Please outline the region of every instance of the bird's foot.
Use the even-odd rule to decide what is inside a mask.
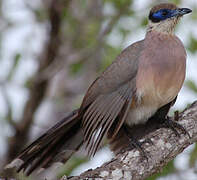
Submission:
[[[127,148],[131,149],[135,148],[140,152],[141,156],[147,160],[148,160],[148,156],[143,147],[142,146],[143,144],[148,143],[152,145],[153,145],[153,141],[152,143],[151,139],[148,138],[143,141],[139,141],[133,137],[129,137],[129,147]]]
[[[186,133],[189,137],[190,139],[190,136],[186,129],[181,125],[176,122],[177,120],[178,122],[178,117],[176,114],[175,119],[176,120],[171,120],[168,116],[165,118],[162,124],[160,124],[160,127],[165,128],[169,128],[174,132],[176,136],[180,137],[181,134],[178,132],[178,130],[182,132],[182,133],[186,135]]]
[[[144,140],[140,142],[141,141],[139,141],[128,132],[128,129],[125,130],[127,138],[128,136],[129,142],[127,150],[130,150],[135,148],[140,152],[141,156],[147,160],[148,160],[148,156],[146,152],[145,152],[143,147],[142,146],[143,144],[148,143],[152,145],[153,145],[153,143],[151,139],[147,138]]]

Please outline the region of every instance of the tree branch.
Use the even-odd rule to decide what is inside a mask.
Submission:
[[[125,179],[140,180],[145,179],[153,174],[158,172],[162,170],[162,169],[167,163],[173,159],[179,154],[186,148],[197,141],[197,100],[192,105],[183,112],[179,114],[179,123],[187,130],[191,137],[187,135],[182,134],[178,137],[169,129],[163,128],[157,129],[150,133],[145,136],[145,138],[151,138],[153,145],[147,143],[142,146],[148,155],[147,159],[143,158],[138,151],[135,149],[118,154],[115,158],[99,167],[93,170],[91,169],[81,174],[80,176],[70,177],[69,180],[97,178],[104,179]],[[64,176],[62,179],[66,179]]]

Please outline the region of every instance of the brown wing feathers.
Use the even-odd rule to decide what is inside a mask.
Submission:
[[[127,83],[127,84],[121,87],[117,90],[111,93],[107,94],[103,94],[98,97],[89,107],[85,113],[83,117],[83,122],[84,140],[86,143],[87,150],[89,155],[94,155],[97,150],[101,144],[102,140],[108,132],[110,128],[115,121],[117,121],[116,123],[120,128],[122,124],[129,108],[132,98],[132,89],[129,83]],[[120,115],[119,118],[118,117],[117,119],[118,115]],[[117,130],[115,133],[119,132]]]

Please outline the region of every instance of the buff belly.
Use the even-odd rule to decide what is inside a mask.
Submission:
[[[148,119],[149,118],[156,112],[158,108],[153,106],[140,106],[133,108],[130,110],[126,119],[126,123],[129,127],[130,126],[137,124],[141,124],[146,123],[146,122]]]

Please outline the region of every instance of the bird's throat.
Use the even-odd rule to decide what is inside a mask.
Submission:
[[[149,20],[148,29],[147,27],[147,32],[154,31],[156,31],[160,33],[169,34],[174,34],[175,30],[175,28],[180,18],[181,17],[174,17],[176,18],[172,18],[168,20],[163,21],[156,23],[150,22]]]

